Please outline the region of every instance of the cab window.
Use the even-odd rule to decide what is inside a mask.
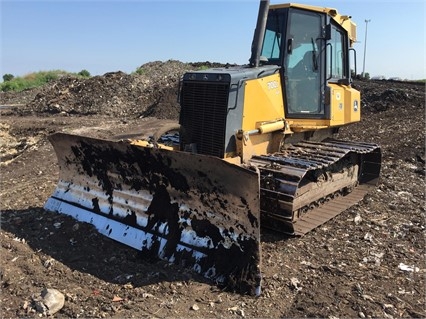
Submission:
[[[345,56],[346,58],[345,46],[346,48],[345,42],[346,40],[345,33],[332,23],[331,28],[331,39],[327,43],[327,54],[329,65],[327,69],[327,79],[333,79],[338,80],[343,79],[348,77],[347,71],[345,65],[346,65]]]

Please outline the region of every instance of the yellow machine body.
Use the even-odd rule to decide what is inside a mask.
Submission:
[[[279,74],[274,74],[259,79],[255,79],[245,82],[245,88],[242,129],[240,133],[253,131],[258,130],[258,134],[251,135],[250,140],[250,151],[242,158],[248,158],[252,155],[256,155],[268,153],[278,150],[279,143],[284,135],[291,135],[294,133],[307,132],[337,127],[360,121],[360,92],[347,85],[329,84],[330,90],[330,96],[331,114],[330,119],[286,119],[284,110],[285,110],[281,79]],[[248,141],[242,143],[247,145]]]

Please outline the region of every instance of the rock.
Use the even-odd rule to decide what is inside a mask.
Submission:
[[[49,269],[50,268],[54,265],[55,261],[53,258],[50,258],[46,260],[43,264],[44,267]]]
[[[358,213],[354,219],[354,223],[357,225],[359,225],[362,221],[362,219],[360,215]]]
[[[52,225],[57,229],[59,229],[61,227],[62,223],[60,222],[56,222]]]
[[[35,304],[37,312],[44,313],[48,315],[52,315],[56,313],[61,310],[64,305],[65,300],[65,296],[60,292],[57,289],[46,288],[42,290],[40,295],[41,299],[36,300]]]
[[[193,304],[190,309],[194,311],[198,311],[200,309],[198,305],[197,304]]]

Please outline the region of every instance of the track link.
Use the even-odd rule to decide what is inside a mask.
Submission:
[[[261,212],[262,226],[282,232],[300,236],[319,226],[361,200],[370,189],[377,184],[379,176],[381,163],[381,151],[378,145],[369,143],[343,141],[330,139],[322,142],[302,141],[288,147],[281,152],[268,155],[254,156],[249,162],[260,170],[261,206]]]

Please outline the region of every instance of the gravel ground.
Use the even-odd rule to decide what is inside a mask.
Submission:
[[[0,263],[1,295],[1,313],[4,318],[39,317],[47,314],[40,301],[44,288],[55,289],[64,296],[64,305],[54,317],[76,318],[81,317],[148,317],[152,318],[177,317],[205,318],[210,317],[249,317],[394,318],[425,317],[425,195],[425,84],[381,81],[356,82],[355,86],[362,91],[363,117],[361,122],[342,128],[338,138],[379,143],[384,154],[380,184],[364,200],[302,238],[291,238],[262,229],[262,252],[263,294],[257,298],[225,292],[188,271],[160,261],[143,259],[137,252],[100,235],[89,225],[77,222],[69,217],[43,211],[43,205],[56,185],[58,174],[54,152],[46,137],[50,133],[61,131],[107,138],[131,132],[148,135],[165,120],[176,120],[179,110],[176,100],[178,77],[186,70],[196,68],[200,64],[184,64],[177,61],[154,62],[141,66],[146,71],[141,75],[128,75],[121,72],[111,73],[85,80],[65,78],[37,90],[28,90],[18,94],[1,93],[0,100],[2,119],[0,125],[1,149],[1,223],[0,240],[2,257]]]

